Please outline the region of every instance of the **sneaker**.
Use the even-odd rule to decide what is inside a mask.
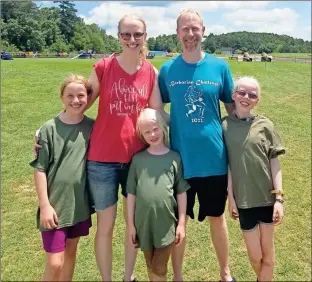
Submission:
[[[134,277],[132,281],[131,279],[131,282],[140,282]],[[123,281],[124,282],[124,278]]]
[[[233,276],[231,282],[236,282],[236,280]],[[219,280],[219,282],[224,282],[221,280]]]

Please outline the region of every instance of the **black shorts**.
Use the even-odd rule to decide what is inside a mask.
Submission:
[[[266,224],[272,224],[273,222],[273,218],[272,220],[273,214],[274,206],[265,206],[263,207],[259,207],[243,209],[238,209],[240,226],[243,231],[250,231],[256,227],[257,225],[261,223]]]
[[[194,220],[194,215],[193,208],[195,204],[196,193],[198,198],[199,206],[198,220],[202,221],[207,217],[205,216],[217,217],[221,216],[224,212],[227,198],[227,174],[222,175],[203,177],[196,177],[188,179],[187,180],[191,188],[187,192],[187,210],[186,214]]]

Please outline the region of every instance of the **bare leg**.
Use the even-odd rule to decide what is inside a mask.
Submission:
[[[262,258],[262,253],[261,249],[260,236],[259,229],[258,227],[251,231],[243,231],[243,235],[244,239],[246,245],[249,258],[251,265],[256,274],[258,279],[259,279],[261,270]]]
[[[262,260],[261,271],[259,279],[259,281],[271,281],[273,280],[273,276],[275,260],[274,238],[274,225],[272,224],[269,225],[265,224],[260,224],[260,236],[262,255]]]
[[[219,262],[221,280],[224,281],[232,281],[232,277],[231,276],[229,266],[229,255],[228,236],[227,227],[225,219],[224,214],[219,217],[208,217],[208,218],[210,222],[210,228],[211,236],[215,251],[216,251],[217,258]]]
[[[149,281],[153,281],[153,274],[151,268],[147,266],[147,270]]]
[[[64,250],[63,252],[55,253],[46,253],[46,266],[45,271],[42,278],[42,281],[59,281],[60,274],[63,266],[64,260]]]
[[[60,274],[59,281],[72,281],[75,267],[76,260],[76,256],[77,248],[80,237],[72,239],[67,239],[66,243],[66,247],[64,253],[64,263]]]
[[[103,281],[111,281],[112,265],[112,242],[113,230],[116,216],[117,208],[116,204],[108,208],[103,211],[97,211],[97,229],[95,239],[95,249],[96,261],[100,271],[101,276]]]
[[[138,253],[138,249],[134,248],[130,241],[128,234],[127,219],[127,201],[125,197],[123,197],[123,209],[124,217],[126,225],[126,229],[124,241],[125,264],[125,266],[124,281],[130,281],[134,279],[133,273],[136,261],[137,253]]]
[[[171,258],[172,262],[173,274],[173,281],[183,281],[182,271],[183,265],[183,260],[185,251],[186,243],[186,236],[181,245],[177,246],[174,246],[172,249]],[[188,221],[188,218],[190,217],[186,216],[186,225]]]

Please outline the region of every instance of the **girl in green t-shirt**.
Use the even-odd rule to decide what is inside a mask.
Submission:
[[[252,113],[253,108],[258,104],[260,96],[260,86],[258,81],[251,77],[243,77],[235,81],[232,97],[235,103],[235,109],[234,113],[224,118],[222,123],[225,142],[227,147],[229,164],[228,181],[229,212],[231,217],[239,220],[251,265],[259,281],[272,281],[273,275],[275,257],[274,244],[274,225],[281,223],[284,214],[283,207],[282,177],[280,163],[278,156],[286,152],[272,122],[264,116],[256,115]]]
[[[179,154],[173,151],[168,148],[168,129],[164,120],[160,113],[153,109],[147,108],[142,111],[137,122],[137,133],[140,138],[148,147],[134,156],[132,160],[129,172],[127,184],[127,189],[128,195],[127,199],[128,215],[128,233],[132,242],[134,247],[140,247],[144,254],[148,272],[149,281],[166,281],[167,266],[173,245],[180,245],[185,236],[186,196],[186,192],[189,187],[182,174],[182,163]]]
[[[86,155],[88,143],[94,120],[84,115],[89,97],[92,91],[87,79],[78,75],[71,75],[65,79],[61,87],[61,93],[60,97],[66,109],[55,117],[44,123],[39,130],[39,148],[35,159],[30,164],[35,170],[34,175],[39,204],[37,215],[37,226],[41,232],[43,247],[46,253],[46,265],[42,281],[72,281],[75,266],[77,246],[81,236],[88,236],[91,225],[91,211],[86,183]]]

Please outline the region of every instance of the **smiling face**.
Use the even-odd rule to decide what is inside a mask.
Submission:
[[[151,146],[156,146],[163,145],[164,139],[164,133],[163,131],[156,121],[151,119],[145,119],[140,122],[140,131],[146,143]]]
[[[120,20],[118,27],[118,36],[124,52],[128,52],[135,53],[139,54],[146,40],[146,27],[144,21],[139,18],[135,16],[126,16]]]
[[[257,86],[252,83],[248,83],[246,82],[238,86],[237,90],[232,94],[232,99],[234,100],[235,104],[236,110],[241,113],[250,113],[250,112],[257,104],[259,100],[259,95]]]
[[[65,107],[66,113],[70,115],[82,115],[85,110],[87,105],[88,99],[87,89],[86,88],[83,84],[75,82],[70,82],[72,83],[67,84],[63,91],[63,92],[61,96],[62,101]]]
[[[183,52],[187,51],[188,52],[200,51],[201,49],[201,42],[204,34],[205,28],[203,25],[202,19],[200,17],[196,12],[193,12],[189,11],[191,12],[186,12],[180,15],[177,22],[177,35],[180,41],[182,46]]]

